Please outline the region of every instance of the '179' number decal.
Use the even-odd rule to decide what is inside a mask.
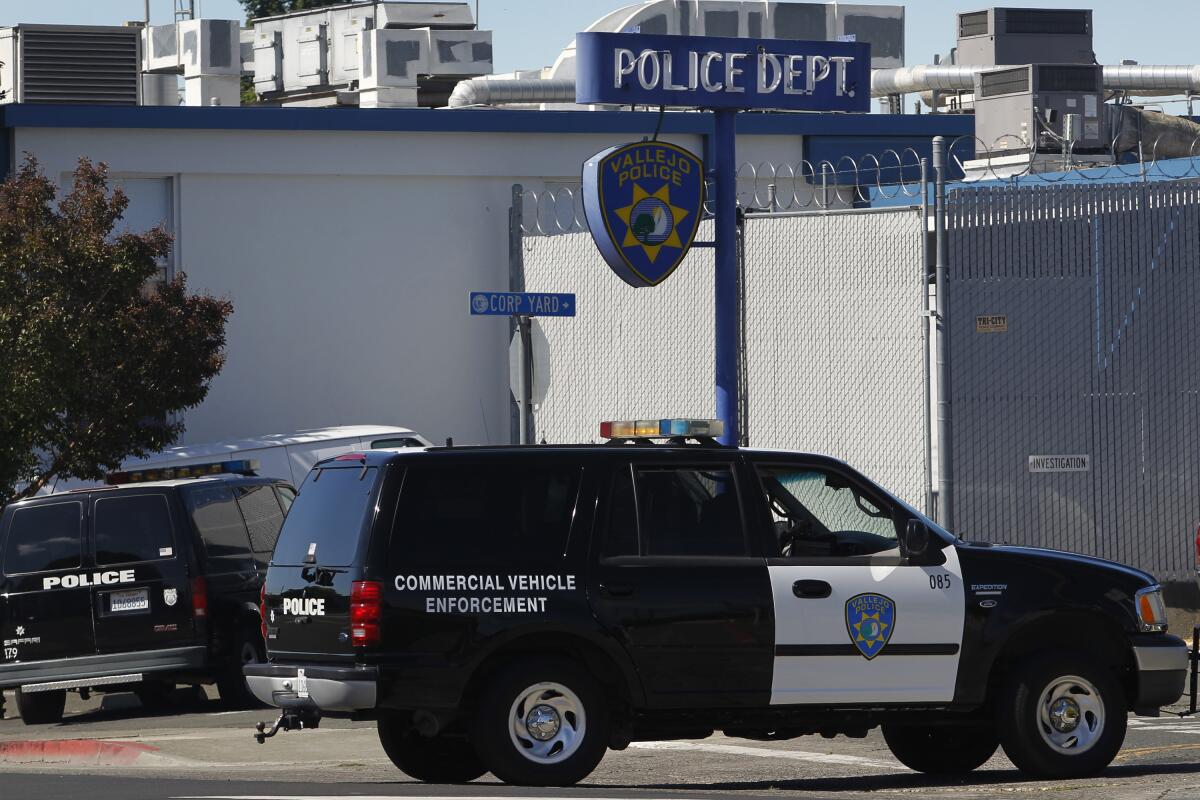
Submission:
[[[931,590],[946,590],[952,588],[952,575],[944,573],[929,575],[929,583]]]

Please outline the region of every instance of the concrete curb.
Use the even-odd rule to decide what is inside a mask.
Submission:
[[[144,764],[168,760],[158,754],[158,748],[148,745],[126,742],[114,742],[99,740],[19,740],[0,742],[0,764],[50,764],[92,766],[129,766],[139,762]]]

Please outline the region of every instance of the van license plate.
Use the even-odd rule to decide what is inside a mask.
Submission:
[[[305,698],[309,697],[308,684],[304,668],[298,668],[296,678],[296,692],[298,698]]]
[[[149,609],[148,589],[117,591],[109,593],[109,613],[124,613],[145,610]]]

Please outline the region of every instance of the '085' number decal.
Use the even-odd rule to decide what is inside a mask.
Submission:
[[[946,590],[952,588],[952,576],[947,573],[938,573],[929,575],[929,583],[931,590]]]

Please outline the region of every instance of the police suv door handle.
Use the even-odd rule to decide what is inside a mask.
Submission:
[[[633,584],[619,583],[605,583],[600,585],[600,590],[604,593],[610,596],[619,597],[630,596],[634,594],[635,588]]]
[[[793,593],[797,598],[816,599],[828,598],[832,592],[831,585],[825,581],[806,579],[804,580],[798,580],[793,583]]]

